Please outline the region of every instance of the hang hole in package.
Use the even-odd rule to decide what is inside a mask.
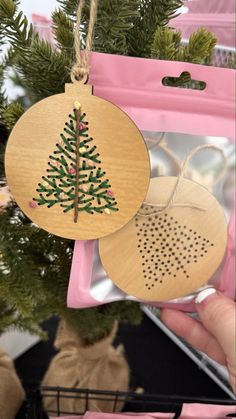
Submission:
[[[234,298],[235,289],[234,278],[234,195],[235,133],[233,93],[234,89],[234,74],[233,70],[184,63],[152,60],[92,53],[90,57],[91,70],[89,82],[93,85],[96,94],[116,104],[132,118],[142,132],[148,148],[151,161],[151,176],[148,193],[140,209],[130,222],[114,233],[97,240],[76,241],[68,291],[68,306],[76,308],[89,307],[120,300],[132,300],[194,312],[193,296],[203,287],[213,285],[230,298]],[[176,79],[184,72],[189,81],[185,87],[176,87]],[[122,68],[122,72],[117,72],[117,68]]]

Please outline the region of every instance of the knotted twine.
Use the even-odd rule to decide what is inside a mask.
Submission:
[[[84,8],[85,0],[80,0],[79,5],[77,10],[77,14],[75,34],[75,51],[76,61],[71,70],[71,79],[73,83],[77,82],[82,79],[87,79],[89,72],[89,52],[92,47],[94,26],[95,26],[97,15],[98,0],[90,0],[90,15],[89,20],[88,31],[85,45],[85,49],[81,52],[81,33],[80,33],[82,13]]]
[[[201,145],[195,148],[187,157],[182,164],[179,174],[177,178],[169,199],[166,204],[155,204],[144,201],[143,204],[150,207],[161,208],[147,214],[143,214],[140,209],[139,213],[138,211],[138,216],[147,217],[154,214],[159,214],[164,212],[173,207],[186,207],[196,209],[202,211],[206,211],[206,208],[194,204],[186,203],[176,203],[176,198],[178,194],[179,187],[184,177],[185,172],[192,158],[200,151],[204,149],[213,149],[218,151],[221,155],[223,160],[223,164],[221,169],[214,181],[214,185],[224,176],[226,169],[227,165],[227,161],[224,153],[222,149],[216,145],[208,144],[204,144],[206,145]],[[163,139],[163,136],[160,138]]]

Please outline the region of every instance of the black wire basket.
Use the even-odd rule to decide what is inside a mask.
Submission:
[[[208,404],[227,405],[232,406],[232,413],[226,417],[236,418],[236,400],[225,399],[195,398],[178,396],[174,395],[170,396],[146,394],[139,394],[132,392],[124,392],[104,391],[85,389],[78,389],[55,387],[42,387],[41,389],[31,390],[28,394],[27,400],[17,418],[22,419],[48,419],[51,415],[55,416],[76,415],[84,415],[88,410],[92,410],[89,406],[94,402],[105,401],[111,412],[116,412],[118,403],[122,403],[124,412],[163,412],[174,413],[174,419],[179,419],[181,412],[183,403],[195,403]],[[62,407],[63,399],[79,399],[82,407],[80,411],[63,411]],[[50,398],[54,399],[56,408],[46,413],[43,406],[43,401]]]

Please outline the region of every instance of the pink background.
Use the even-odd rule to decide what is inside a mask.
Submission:
[[[235,47],[235,4],[234,0],[195,0],[193,1],[186,1],[185,3],[189,10],[189,12],[181,15],[171,21],[171,25],[176,28],[181,30],[183,38],[189,38],[190,34],[202,26],[216,35],[218,40],[217,44],[236,48]]]

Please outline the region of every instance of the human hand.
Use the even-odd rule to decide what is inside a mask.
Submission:
[[[236,393],[236,363],[235,354],[236,316],[236,304],[231,300],[221,294],[213,288],[207,288],[199,293],[195,300],[196,308],[201,322],[188,316],[183,312],[171,309],[163,309],[161,313],[162,321],[176,334],[182,337],[194,347],[205,353],[218,362],[226,366],[229,372],[230,382],[234,392]]]

